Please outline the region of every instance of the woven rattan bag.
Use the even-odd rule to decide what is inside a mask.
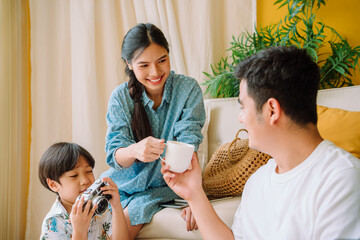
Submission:
[[[245,129],[240,129],[237,133],[235,138],[231,143],[227,143],[221,146],[215,151],[205,169],[203,175],[203,186],[206,193],[213,197],[223,197],[240,195],[242,192],[245,184],[248,179],[258,168],[267,163],[270,157],[270,156],[256,150],[249,148],[248,139],[240,139],[238,136],[241,131],[248,131]]]

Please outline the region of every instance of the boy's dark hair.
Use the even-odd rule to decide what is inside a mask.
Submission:
[[[299,49],[293,46],[287,47],[281,46],[265,49],[249,57],[237,65],[235,72],[235,77],[246,81],[247,85],[248,94],[254,99],[258,112],[261,112],[263,104],[270,98],[276,98],[284,111],[293,121],[300,125],[305,125],[309,123],[317,124],[316,99],[320,81],[320,74],[318,66],[311,58],[304,49]]]
[[[88,151],[76,143],[60,142],[54,144],[47,149],[41,158],[39,165],[38,175],[41,183],[48,189],[52,191],[49,187],[46,180],[48,178],[57,182],[60,183],[59,180],[60,176],[66,172],[72,170],[76,165],[78,161],[80,156],[83,156],[91,167],[94,168],[95,164],[95,160]]]
[[[121,54],[124,61],[125,62],[131,63],[132,60],[140,54],[152,43],[154,43],[164,48],[169,54],[169,45],[162,31],[154,25],[150,23],[140,23],[128,31],[124,38],[122,45],[122,52]],[[143,90],[144,92],[144,87],[137,79],[133,71],[125,63],[125,71],[129,78],[128,84],[130,97],[134,100],[134,111],[131,124],[133,134],[135,138],[136,142],[140,141],[148,136],[152,136],[152,132],[149,120],[144,107],[141,101]]]

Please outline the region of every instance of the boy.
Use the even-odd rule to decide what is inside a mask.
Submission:
[[[117,187],[109,177],[101,179],[109,184],[101,188],[104,194],[112,195],[109,201],[111,208],[107,209],[101,216],[93,215],[97,207],[96,203],[91,209],[91,201],[88,201],[83,210],[84,198],[76,199],[95,181],[93,173],[95,162],[90,153],[80,146],[74,143],[60,142],[49,147],[41,158],[39,165],[39,177],[42,184],[51,191],[55,192],[58,196],[50,211],[45,218],[43,222],[41,235],[40,239],[93,239],[128,239],[128,232],[123,212]]]

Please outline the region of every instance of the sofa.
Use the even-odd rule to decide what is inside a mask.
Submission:
[[[360,86],[354,86],[341,88],[321,90],[319,92],[317,101],[319,105],[351,111],[339,116],[336,111],[324,111],[329,114],[325,117],[319,118],[319,123],[323,122],[319,128],[323,130],[324,126],[330,122],[334,122],[333,116],[338,116],[335,120],[336,127],[330,125],[324,132],[331,130],[336,131],[323,137],[332,141],[357,155],[359,158],[360,144]],[[219,146],[233,140],[238,130],[244,127],[238,122],[237,118],[240,108],[236,98],[228,98],[224,99],[208,99],[204,100],[207,117],[203,130],[204,139],[198,150],[199,162],[203,169],[212,155]],[[181,210],[172,208],[165,208],[155,214],[151,222],[144,225],[136,239],[201,239],[200,231],[195,231],[187,232],[185,222],[180,216]],[[234,213],[238,207],[241,200],[240,196],[212,203],[219,216],[229,227],[232,225]],[[45,189],[39,184],[39,188],[43,189],[44,193],[42,202],[47,203],[50,207],[54,200],[54,195]],[[27,230],[28,236],[38,235],[40,229],[41,220],[34,225],[38,226]],[[109,168],[104,161],[97,161],[97,168],[104,169]],[[350,132],[353,138],[344,139],[343,132]],[[38,201],[38,195],[31,194],[31,202]],[[49,207],[47,206],[43,209],[45,214],[48,211]],[[350,146],[340,145],[345,143],[350,143]],[[35,220],[28,217],[27,222]],[[239,137],[247,138],[246,134]],[[39,211],[39,216],[43,213]],[[343,141],[338,142],[339,138]]]
[[[326,126],[334,132],[328,134],[326,127],[322,126],[323,132],[319,131],[323,138],[336,142],[344,130],[338,127],[339,125],[345,129],[351,129],[351,137],[344,140],[344,148],[349,147],[349,151],[356,151],[354,155],[359,153],[359,145],[355,146],[355,150],[353,146],[346,146],[347,143],[360,142],[360,121],[358,121],[360,114],[360,86],[353,86],[340,88],[320,90],[317,99],[317,104],[326,107],[335,112],[327,111],[332,116],[339,116],[331,121],[329,115],[319,115],[319,121],[324,122],[324,126],[332,121],[336,126]],[[244,126],[238,122],[238,115],[240,108],[236,98],[227,98],[223,99],[204,99],[207,118],[203,131],[204,139],[199,148],[198,153],[200,164],[204,170],[208,161],[217,148],[223,144],[233,140],[237,131]],[[165,208],[155,214],[151,222],[145,225],[138,234],[137,239],[201,239],[200,231],[186,231],[186,226],[184,220],[180,217],[181,209]],[[241,196],[226,199],[212,203],[215,210],[223,221],[231,228],[234,214],[241,200]],[[345,110],[345,115],[337,114],[339,109]],[[246,138],[246,134],[242,133],[241,138]],[[346,122],[355,120],[354,124]],[[346,116],[348,112],[353,115]],[[340,147],[343,143],[339,142]]]

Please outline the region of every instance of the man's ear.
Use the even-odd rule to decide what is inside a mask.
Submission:
[[[54,180],[52,180],[48,178],[46,180],[47,184],[52,191],[54,192],[58,192],[59,190],[59,188],[60,184]]]
[[[281,115],[281,108],[279,102],[274,98],[270,98],[267,100],[268,112],[268,116],[270,120],[270,124],[272,125],[276,123],[280,117]]]

